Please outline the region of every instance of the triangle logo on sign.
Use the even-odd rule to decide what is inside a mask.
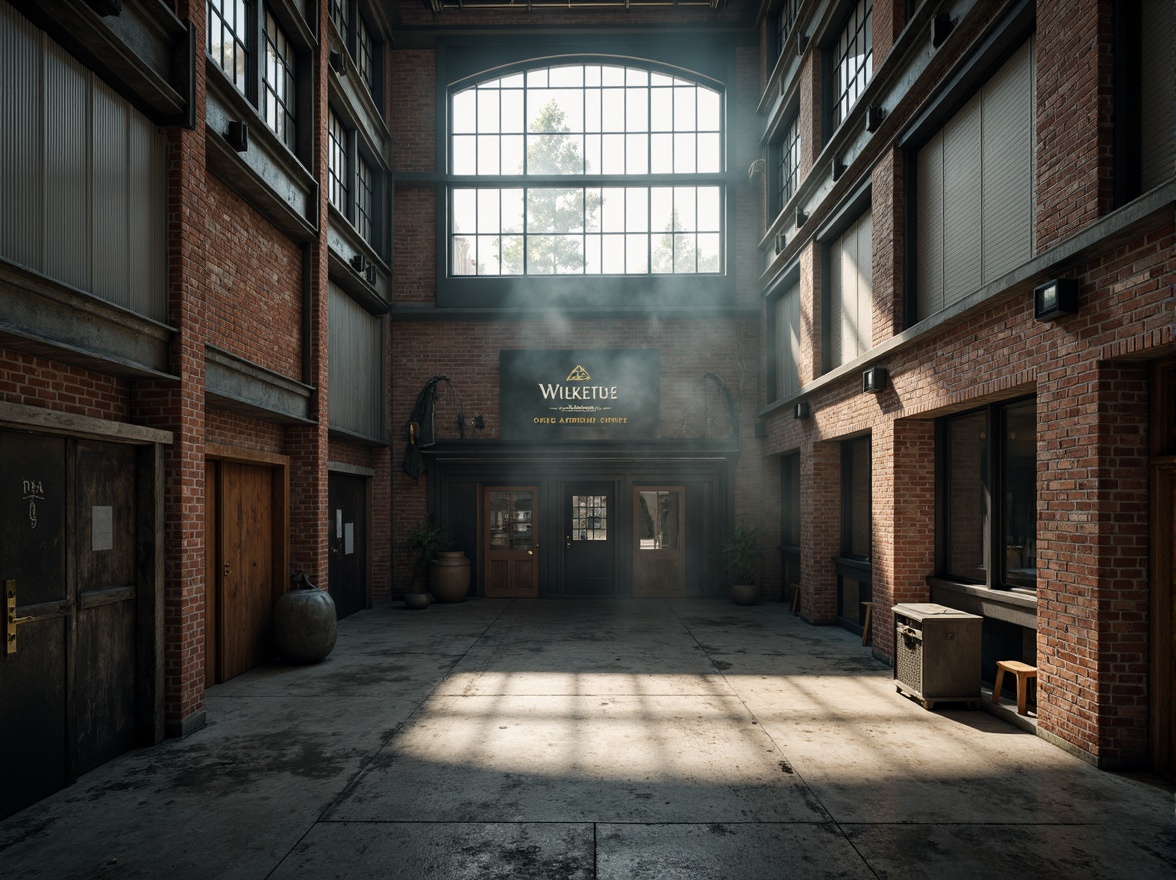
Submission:
[[[578,364],[567,377],[566,381],[590,381],[591,377],[582,365]]]

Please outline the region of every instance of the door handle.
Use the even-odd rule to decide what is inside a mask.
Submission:
[[[572,540],[571,536],[567,536],[565,540],[565,549],[570,549]]]
[[[223,566],[222,573],[225,578],[231,576],[231,569],[229,563],[224,563]]]
[[[6,604],[6,654],[16,654],[17,646],[16,631],[17,625],[33,621],[33,616],[16,617],[16,580],[7,580],[5,584]]]

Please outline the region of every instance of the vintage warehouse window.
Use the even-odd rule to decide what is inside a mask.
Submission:
[[[1034,42],[1031,38],[1020,45],[980,87],[916,152],[916,321],[928,317],[961,300],[1033,256],[1034,248],[1034,145],[1035,141]]]
[[[299,61],[299,55],[308,60],[309,52],[291,39],[294,29],[288,28],[279,16],[289,12],[283,4],[268,4],[252,0],[208,0],[206,50],[209,57],[238,91],[255,107],[266,125],[291,152],[298,155],[300,150],[299,133],[296,128],[299,83],[307,77]]]
[[[514,305],[521,293],[532,306],[546,304],[571,291],[579,304],[603,304],[611,294],[615,305],[634,305],[659,297],[712,301],[730,286],[726,282],[727,189],[725,151],[725,94],[719,83],[680,71],[612,59],[578,59],[515,68],[488,78],[469,77],[449,89],[444,283],[465,290],[463,305],[494,305],[496,294],[508,293]]]

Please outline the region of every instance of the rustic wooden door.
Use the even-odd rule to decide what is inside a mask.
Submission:
[[[219,509],[217,518],[219,555],[218,564],[219,592],[217,606],[219,641],[218,681],[226,681],[265,662],[272,656],[271,619],[275,598],[286,586],[274,584],[273,545],[273,472],[271,468],[229,461],[220,462]]]
[[[614,504],[615,500],[612,483],[568,483],[563,486],[562,528],[564,539],[562,574],[563,592],[568,595],[608,596],[615,594],[615,554],[617,517]]]
[[[329,560],[328,564],[329,592],[335,604],[337,619],[342,619],[367,607],[367,481],[364,477],[333,473],[329,477],[329,508],[332,519],[329,525]]]
[[[483,516],[486,551],[485,556],[485,593],[487,597],[538,597],[539,549],[536,530],[538,523],[538,487],[494,487],[485,490]]]
[[[66,545],[68,485],[67,472],[67,441],[62,438],[0,432],[0,575],[4,588],[7,645],[0,655],[0,750],[4,780],[0,787],[0,818],[6,817],[67,785],[72,779],[67,672],[71,639],[73,600],[67,578]]]
[[[77,773],[84,773],[135,745],[136,611],[137,603],[135,450],[131,446],[78,440],[74,457],[73,540],[72,552],[76,582],[76,687]]]
[[[685,595],[685,488],[679,487],[638,487],[634,489],[633,591],[636,597],[675,597]]]

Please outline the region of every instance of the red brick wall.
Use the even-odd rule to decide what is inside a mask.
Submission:
[[[7,402],[33,406],[43,406],[53,410],[96,418],[119,421],[127,420],[130,412],[130,383],[108,376],[7,349],[0,348],[0,398]]]
[[[207,179],[206,251],[208,255],[206,286],[205,332],[211,344],[294,380],[301,380],[302,251],[221,180],[210,174]]]
[[[1113,87],[1112,64],[1113,25],[1109,1],[1103,0],[1040,0],[1037,5],[1036,71],[1037,127],[1037,250],[1041,250],[1089,225],[1112,208],[1112,93]]]

